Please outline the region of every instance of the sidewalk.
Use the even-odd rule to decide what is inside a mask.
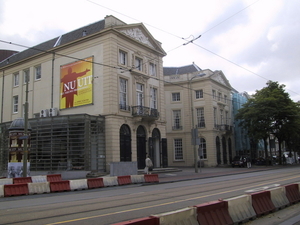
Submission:
[[[240,174],[244,173],[253,172],[257,172],[261,171],[278,169],[288,167],[296,167],[294,166],[300,167],[299,163],[292,165],[286,165],[264,166],[257,166],[255,165],[250,168],[243,168],[235,167],[233,168],[230,166],[210,167],[198,168],[198,173],[195,172],[195,168],[190,167],[180,168],[175,167],[171,168],[162,168],[154,169],[153,174],[157,173],[159,177],[159,183],[173,182],[189,180],[208,178],[221,176],[226,175]]]

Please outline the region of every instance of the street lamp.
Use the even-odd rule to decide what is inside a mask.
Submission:
[[[193,99],[193,90],[191,87],[191,82],[194,78],[203,76],[204,75],[206,74],[202,73],[197,75],[196,75],[189,79],[188,81],[190,93],[190,97],[191,113],[192,119],[191,132],[192,142],[194,153],[194,159],[195,169],[195,173],[198,173],[198,157],[197,150],[196,146],[199,138],[198,137],[197,132],[197,128],[195,128],[194,114]],[[200,163],[201,165],[201,160]]]

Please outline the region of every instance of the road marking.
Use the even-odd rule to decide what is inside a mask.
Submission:
[[[69,220],[63,221],[47,224],[48,225],[52,225],[68,223],[84,220],[103,217],[108,216],[120,214],[128,212],[132,212],[140,210],[152,208],[157,207],[174,204],[192,200],[204,198],[209,197],[216,195],[223,194],[231,192],[239,191],[244,189],[246,188],[239,188],[237,189],[220,192],[214,194],[210,194],[196,197],[180,200],[169,202],[159,204],[150,206],[141,207],[133,209],[124,210],[122,211],[109,213],[101,215],[92,216]],[[261,183],[263,184],[249,186],[248,188],[252,188],[260,186],[263,186],[271,183],[272,182],[268,182],[264,183]],[[276,182],[280,181],[284,181],[300,177],[300,175],[298,175],[296,176],[287,178],[276,181]],[[272,183],[274,182],[273,180]]]

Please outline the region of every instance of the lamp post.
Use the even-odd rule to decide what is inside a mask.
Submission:
[[[27,74],[25,78],[26,80],[26,87],[25,94],[24,115],[24,134],[25,138],[24,142],[23,157],[23,177],[27,177],[27,168],[28,150],[28,79],[29,79]]]
[[[197,128],[195,128],[194,114],[193,99],[193,90],[191,87],[191,83],[194,78],[199,77],[204,75],[206,74],[202,73],[197,75],[196,75],[189,79],[188,81],[190,93],[190,97],[191,113],[192,118],[191,125],[191,131],[192,143],[193,147],[194,157],[195,173],[198,173],[198,159],[197,148],[196,148],[198,136],[197,133]],[[200,163],[201,165],[201,160]]]

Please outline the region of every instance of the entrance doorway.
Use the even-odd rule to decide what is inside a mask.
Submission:
[[[132,160],[131,153],[131,132],[129,126],[124,124],[124,125],[121,126],[120,131],[120,162],[127,162]]]
[[[146,132],[143,126],[139,126],[137,130],[137,157],[138,169],[142,169],[145,168],[146,150]]]

